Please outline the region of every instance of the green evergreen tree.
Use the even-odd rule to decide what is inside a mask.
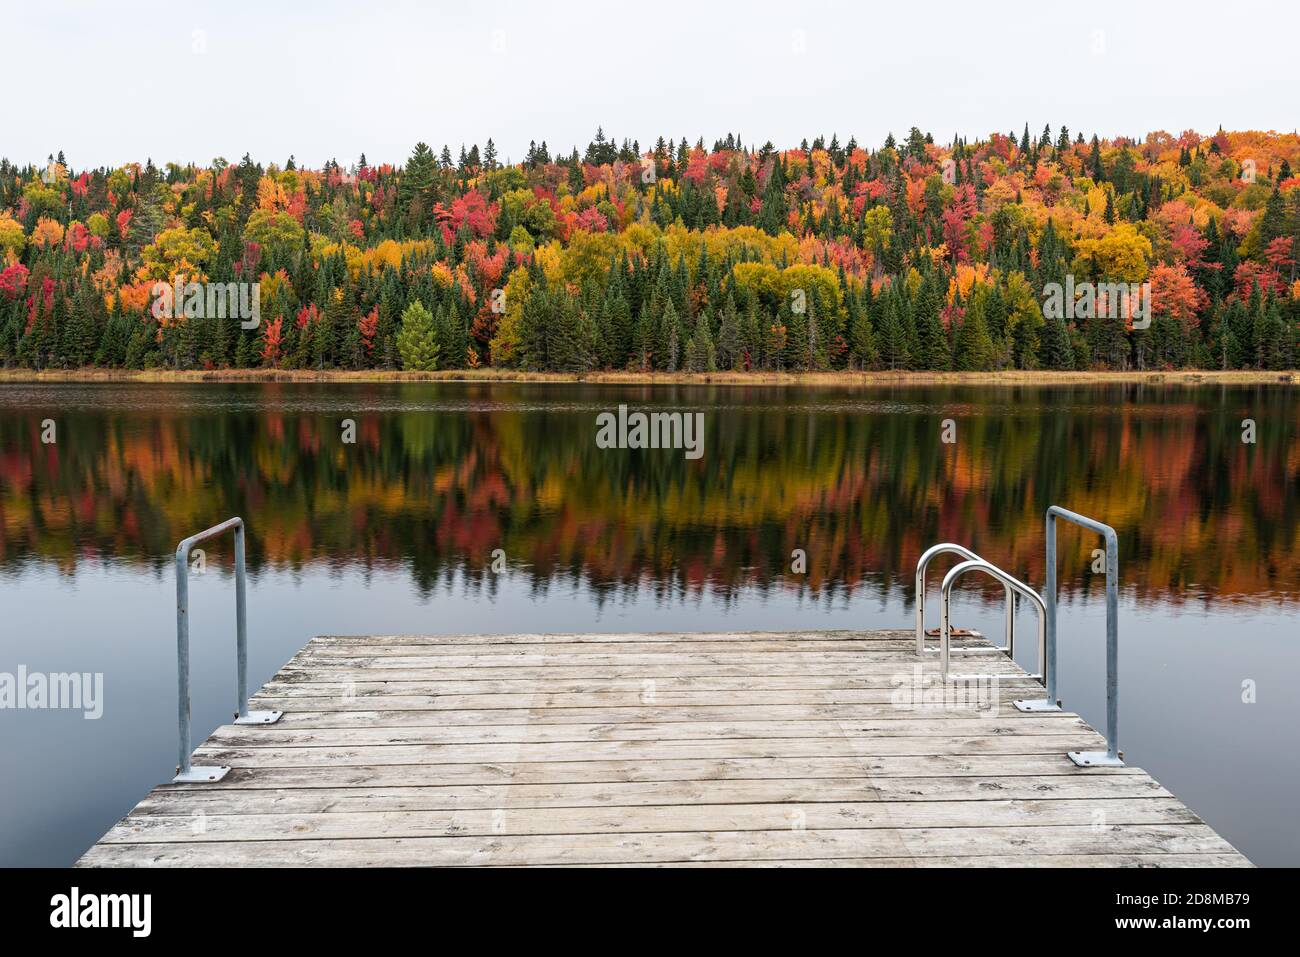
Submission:
[[[740,357],[742,349],[739,317],[733,296],[728,292],[723,303],[716,345],[716,361],[719,368],[726,370],[734,369]]]
[[[686,371],[699,373],[716,371],[717,367],[715,348],[710,331],[711,321],[707,313],[700,314],[694,331],[687,345],[686,354]]]
[[[589,371],[595,367],[598,357],[594,324],[576,297],[570,295],[564,290],[551,298],[549,305],[553,312],[553,340],[549,346],[552,371],[576,373]]]
[[[866,369],[874,367],[879,361],[879,353],[871,313],[871,303],[869,284],[866,288],[865,298],[850,296],[850,349],[851,361],[857,368]]]
[[[432,371],[438,368],[439,349],[435,333],[433,317],[421,302],[417,301],[410,304],[403,312],[401,326],[396,337],[396,343],[401,359],[403,370]]]
[[[1040,342],[1040,363],[1045,368],[1056,370],[1068,370],[1074,368],[1074,355],[1068,329],[1063,318],[1051,318],[1045,321]]]
[[[955,352],[955,364],[957,369],[963,371],[986,371],[992,369],[995,355],[994,345],[985,322],[983,309],[979,300],[973,300],[956,333]]]
[[[672,372],[677,371],[680,355],[680,347],[678,311],[670,298],[663,309],[661,322],[663,329],[661,334],[663,343],[661,366],[665,371]]]
[[[431,209],[431,195],[437,172],[437,163],[430,148],[423,142],[418,141],[398,180],[398,206],[412,227],[418,228]]]
[[[951,368],[953,359],[947,331],[944,327],[940,314],[940,296],[928,277],[918,297],[915,314],[919,350],[915,357],[917,366],[921,369],[943,371]]]
[[[900,296],[891,289],[884,299],[879,340],[879,348],[881,359],[890,369],[903,369],[908,367],[911,360],[908,344],[907,330],[900,314],[902,310]]]

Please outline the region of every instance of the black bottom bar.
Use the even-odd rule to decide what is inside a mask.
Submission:
[[[77,934],[83,944],[98,940],[211,946],[236,954],[300,947],[305,944],[418,939],[501,951],[516,940],[524,947],[594,944],[681,946],[686,932],[696,945],[713,936],[733,947],[738,937],[764,939],[773,932],[848,935],[867,948],[892,942],[979,941],[995,947],[1004,936],[1020,945],[1087,939],[1101,932],[1129,935],[1200,935],[1228,943],[1244,931],[1285,928],[1295,913],[1288,905],[1295,872],[1286,870],[806,870],[773,871],[758,869],[559,871],[484,869],[449,871],[343,870],[7,871],[0,915],[6,941]],[[117,927],[85,927],[115,921]]]

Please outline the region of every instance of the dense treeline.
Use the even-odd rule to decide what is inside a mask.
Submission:
[[[319,170],[216,159],[209,167],[142,164],[75,172],[61,153],[42,168],[0,162],[0,363],[33,368],[120,367],[447,368],[493,366],[577,372],[602,368],[680,371],[724,369],[1293,368],[1300,357],[1300,177],[1300,137],[1270,133],[1150,134],[1141,142],[1044,131],[1036,138],[1025,132],[941,147],[917,129],[876,149],[821,138],[790,151],[750,147],[731,135],[713,144],[659,141],[649,150],[597,134],[584,153],[552,157],[545,143],[531,145],[524,163],[501,165],[494,145],[438,155],[421,142],[402,168],[331,162]],[[1148,328],[1102,310],[1096,318],[1043,318],[1044,285],[1073,282],[1150,283],[1152,319]],[[186,283],[258,283],[258,325],[187,302]],[[162,284],[182,290],[173,315],[155,308]]]

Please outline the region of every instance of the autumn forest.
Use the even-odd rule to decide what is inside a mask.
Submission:
[[[493,144],[437,152],[421,142],[401,166],[358,160],[309,170],[288,157],[283,163],[139,164],[82,170],[60,152],[42,166],[0,162],[0,364],[31,369],[454,369],[491,367],[576,373],[600,369],[678,372],[726,370],[1290,369],[1300,350],[1300,138],[1296,134],[1226,132],[1101,139],[1047,126],[1038,135],[1024,130],[942,145],[918,128],[873,147],[831,135],[784,150],[727,136],[717,141],[617,142],[599,130],[585,149],[552,153],[546,142],[532,143],[522,163],[502,163]],[[1150,283],[1150,322],[1100,311],[1096,318],[1044,317],[1044,287],[1069,282]],[[230,312],[157,308],[160,287],[186,283],[257,284],[260,313],[253,324]]]

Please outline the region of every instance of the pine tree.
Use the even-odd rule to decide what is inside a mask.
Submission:
[[[865,297],[851,296],[849,300],[850,320],[849,336],[850,340],[850,352],[853,364],[862,370],[873,367],[880,361],[871,314],[871,301],[870,287],[866,286]]]
[[[631,367],[643,372],[649,371],[653,366],[653,357],[655,341],[653,326],[648,310],[642,310],[635,323],[634,342],[633,352],[629,360]]]
[[[445,307],[439,308],[435,314],[435,323],[440,349],[441,364],[443,368],[459,368],[466,364],[470,345],[468,326],[464,318],[456,297],[453,293]]]
[[[773,158],[772,168],[765,184],[758,222],[759,228],[772,235],[777,235],[787,228],[788,210],[785,197],[785,180],[782,164],[779,158]]]
[[[544,272],[535,265],[529,274],[528,290],[520,316],[518,335],[519,339],[519,362],[523,368],[544,369],[550,367],[548,351],[551,339],[550,330],[549,294]]]
[[[764,351],[764,325],[756,300],[751,297],[746,308],[741,327],[741,350],[739,361],[742,367],[747,370],[760,367],[765,362]]]
[[[97,315],[100,301],[91,284],[85,284],[79,290],[70,308],[64,352],[73,368],[89,365],[96,354],[96,346],[100,338],[100,334],[97,324]]]
[[[949,370],[952,364],[951,344],[940,314],[942,301],[938,286],[939,280],[936,273],[931,272],[924,280],[917,299],[914,314],[919,349],[914,357],[919,368],[930,370]]]
[[[687,345],[686,356],[686,370],[692,372],[714,372],[717,368],[715,348],[710,331],[711,320],[707,312],[701,312],[694,331]]]
[[[1109,369],[1122,369],[1128,366],[1128,341],[1125,330],[1125,320],[1119,316],[1111,317],[1110,309],[1098,306],[1095,310],[1094,315],[1086,320],[1086,335],[1090,354],[1097,361],[1105,363]]]
[[[1098,137],[1094,134],[1091,141],[1091,149],[1088,162],[1091,176],[1095,183],[1099,184],[1105,179],[1100,152],[1100,146]]]
[[[679,343],[678,323],[675,309],[670,301],[664,315],[667,332],[664,365],[665,371],[672,373],[677,371],[680,348]]]
[[[151,323],[140,324],[132,335],[128,343],[124,362],[127,368],[139,370],[151,366],[150,357],[157,330],[156,324]]]
[[[95,359],[97,365],[109,367],[119,367],[125,364],[127,344],[129,339],[129,332],[120,310],[120,301],[115,300],[114,310],[105,325],[104,330]]]
[[[1286,208],[1279,189],[1275,186],[1266,203],[1264,211],[1259,219],[1259,238],[1261,246],[1265,246],[1273,240],[1285,234],[1287,229],[1287,223]]]
[[[551,367],[554,371],[567,372],[585,372],[594,368],[597,360],[597,344],[594,325],[578,300],[564,291],[551,298],[550,305],[554,312],[553,339],[550,347]]]
[[[1040,359],[1043,367],[1056,370],[1066,370],[1074,368],[1074,356],[1068,329],[1063,318],[1049,318],[1043,327],[1040,348]]]
[[[428,197],[435,180],[436,162],[431,149],[424,142],[418,142],[402,171],[398,184],[398,204],[403,214],[411,218],[411,224],[417,227],[427,212]]]
[[[1253,325],[1248,312],[1239,299],[1234,298],[1230,302],[1225,314],[1222,329],[1223,352],[1225,360],[1224,368],[1244,369],[1253,365],[1255,353],[1253,335]]]
[[[401,357],[403,370],[432,371],[438,367],[439,349],[435,334],[433,317],[421,302],[415,300],[403,311],[401,327],[396,336],[396,344]]]
[[[803,308],[795,311],[789,298],[782,301],[778,316],[778,323],[786,329],[786,346],[783,358],[783,368],[796,369],[808,369],[810,365],[809,342],[810,317],[808,313],[809,298],[805,300]]]
[[[972,301],[956,333],[955,352],[955,364],[957,369],[963,371],[985,371],[993,368],[994,354],[994,345],[985,322],[983,309],[978,301]]]
[[[892,288],[884,299],[880,332],[878,340],[881,359],[891,369],[907,368],[912,358],[909,353],[907,329],[900,315],[900,297]]]
[[[237,340],[234,356],[235,366],[239,368],[250,368],[257,364],[257,341],[250,331],[241,328]]]
[[[721,319],[718,332],[716,348],[716,361],[718,366],[725,370],[734,369],[741,353],[741,333],[735,301],[729,291],[723,302]]]
[[[635,329],[630,304],[624,295],[620,284],[611,284],[611,293],[607,298],[604,307],[607,340],[605,344],[610,367],[618,367],[626,364],[630,353],[634,347],[633,341]]]

